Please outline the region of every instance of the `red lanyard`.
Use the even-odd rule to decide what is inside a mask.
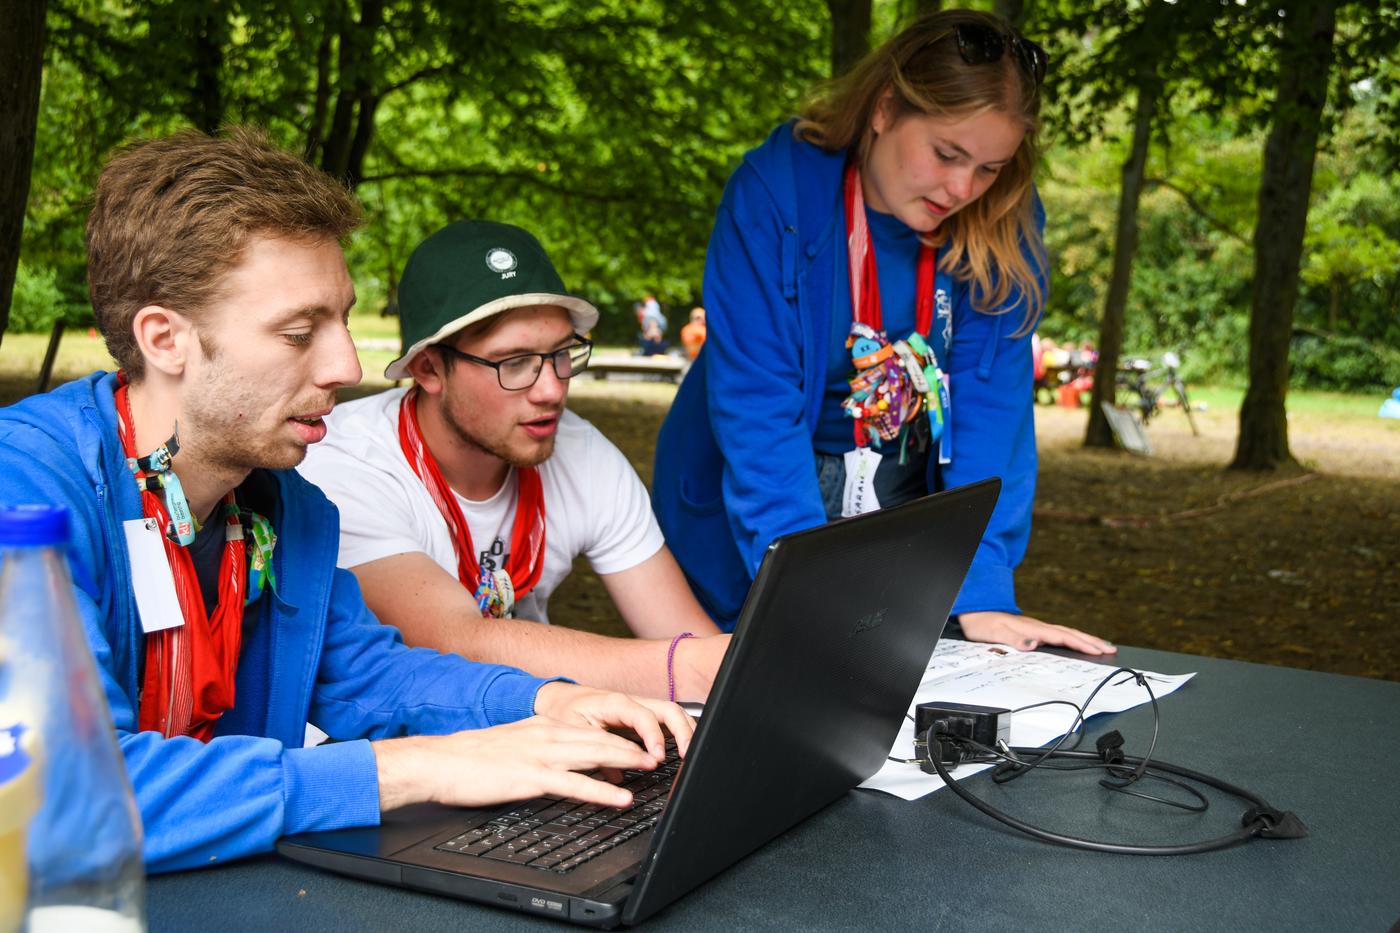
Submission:
[[[426,487],[448,525],[458,563],[459,581],[477,596],[478,604],[484,615],[489,611],[480,588],[490,585],[480,570],[467,521],[422,436],[416,412],[417,388],[407,391],[401,400],[399,416],[399,437],[402,450],[410,466]],[[536,468],[518,468],[518,498],[506,571],[510,576],[516,601],[527,594],[539,581],[542,575],[545,538],[545,507],[540,476]]]
[[[844,186],[853,322],[865,324],[877,331],[883,330],[876,258],[868,227],[859,170],[853,161],[845,169]],[[916,330],[925,337],[929,335],[933,318],[935,263],[934,250],[926,243],[921,243],[917,264],[916,297]]]
[[[162,533],[170,520],[164,502],[156,493],[142,489],[143,515],[158,522],[185,624],[147,634],[145,641],[145,668],[138,717],[140,731],[157,731],[167,737],[187,735],[208,743],[218,718],[234,704],[236,671],[241,643],[246,577],[246,550],[232,490],[224,499],[227,525],[238,527],[238,532],[228,536],[220,563],[218,602],[212,617],[207,615],[191,553]],[[134,426],[125,378],[115,394],[120,439],[127,458],[136,458]]]

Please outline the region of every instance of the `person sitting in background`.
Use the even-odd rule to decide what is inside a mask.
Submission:
[[[661,324],[654,318],[648,317],[644,321],[639,343],[639,351],[642,356],[664,355],[667,351],[669,346],[664,336]]]
[[[705,311],[703,307],[697,306],[691,310],[688,323],[681,329],[680,338],[686,354],[687,358],[692,360],[697,357],[706,339]]]
[[[110,710],[143,825],[147,869],[182,870],[271,850],[280,835],[378,824],[382,812],[419,802],[476,806],[555,793],[609,806],[628,806],[630,793],[580,772],[595,768],[654,768],[664,754],[662,725],[685,747],[694,725],[675,704],[638,699],[404,645],[397,631],[372,617],[351,574],[335,569],[336,509],[293,469],[325,434],[337,389],[357,383],[361,372],[346,323],[355,295],[340,243],[362,223],[358,205],[341,184],[250,130],[240,129],[219,140],[191,130],[127,148],[102,169],[87,229],[89,287],[95,315],[120,372],[98,373],[0,410],[0,463],[6,500],[61,505],[72,518],[74,595]],[[148,585],[166,588],[175,604],[163,616],[144,597]],[[338,741],[302,748],[308,720]],[[642,746],[606,730],[609,726],[634,729]]]
[[[1058,374],[1070,364],[1070,349],[1068,345],[1061,347],[1052,338],[1042,338],[1042,356],[1046,378],[1058,384],[1059,380]]]
[[[1093,341],[1087,339],[1081,342],[1079,350],[1079,367],[1092,373],[1093,370],[1097,363],[1098,355]]]
[[[1068,352],[1068,361],[1060,376],[1062,384],[1059,391],[1059,402],[1066,407],[1077,408],[1081,406],[1084,397],[1092,393],[1097,354],[1091,341],[1085,340],[1076,348],[1071,348]]]
[[[654,321],[659,331],[664,332],[668,325],[668,321],[662,310],[660,303],[654,295],[647,294],[641,303],[640,316],[641,322],[644,328],[647,321]]]
[[[728,642],[696,603],[665,543],[651,511],[646,489],[621,452],[588,423],[565,408],[571,378],[587,365],[592,345],[578,336],[596,325],[598,313],[591,304],[567,292],[539,241],[519,227],[484,221],[450,223],[414,249],[399,284],[402,355],[387,368],[386,379],[412,378],[414,384],[343,404],[329,418],[330,436],[310,452],[300,472],[324,490],[340,510],[339,564],[355,573],[370,609],[411,643],[538,672],[561,673],[588,684],[653,696],[704,701]],[[611,638],[548,624],[548,600],[581,555],[588,558],[636,639]]]

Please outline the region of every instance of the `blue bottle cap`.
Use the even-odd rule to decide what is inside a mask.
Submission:
[[[20,505],[16,506],[0,506],[0,547],[35,547],[68,545],[70,538],[70,526],[68,509],[62,507],[47,505]]]

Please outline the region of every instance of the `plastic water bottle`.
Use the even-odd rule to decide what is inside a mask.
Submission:
[[[0,933],[80,930],[89,933],[144,931],[144,881],[140,821],[92,654],[80,626],[66,554],[70,536],[68,511],[45,506],[0,507]]]

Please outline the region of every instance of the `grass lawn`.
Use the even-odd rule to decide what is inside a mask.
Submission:
[[[367,310],[351,312],[350,329],[359,350],[365,388],[387,385],[382,375],[386,366],[398,356],[399,338],[397,320]],[[1374,422],[1378,408],[1386,396],[1381,390],[1371,394],[1294,390],[1288,394],[1289,417],[1319,422],[1333,420]],[[47,348],[48,335],[6,333],[0,346],[0,378],[5,384],[0,404],[8,404],[31,391]],[[68,330],[61,342],[55,369],[55,383],[78,377],[97,369],[111,369],[114,365],[96,331]],[[1216,414],[1237,413],[1244,395],[1244,388],[1223,386],[1189,386],[1190,397],[1195,404],[1205,403],[1207,410]],[[598,347],[599,352],[631,352],[629,347]]]
[[[1386,391],[1358,395],[1298,391],[1289,394],[1289,438],[1298,464],[1269,477],[1225,469],[1235,449],[1241,388],[1191,386],[1191,397],[1206,406],[1196,417],[1201,436],[1193,436],[1180,411],[1164,410],[1148,427],[1154,456],[1136,457],[1082,447],[1088,409],[1038,405],[1035,414],[1039,453],[1038,514],[1017,586],[1027,610],[1044,619],[1079,626],[1125,644],[1400,680],[1400,565],[1394,561],[1394,529],[1400,526],[1400,422],[1375,417]],[[657,432],[677,388],[670,382],[582,378],[572,387],[570,405],[617,444],[645,481],[650,476]],[[582,559],[551,600],[551,617],[562,624],[615,636],[626,632],[601,583]],[[47,343],[41,335],[10,335],[0,346],[0,405],[30,393]],[[398,351],[395,321],[368,314],[351,319],[366,379],[359,395],[382,387],[382,370]],[[77,330],[64,339],[56,378],[65,380],[111,365],[100,339]],[[1127,515],[1148,520],[1142,528],[1099,522],[1095,517]],[[1197,511],[1195,518],[1163,518]]]
[[[1374,419],[1387,394],[1379,390],[1373,394],[1291,389],[1287,398],[1287,408],[1291,416],[1357,418]],[[1187,386],[1192,403],[1206,403],[1211,410],[1238,412],[1246,391],[1241,387],[1203,386]]]
[[[383,369],[398,355],[399,337],[397,319],[381,317],[375,312],[352,312],[350,328],[357,345],[366,384],[387,385],[382,377]],[[31,391],[46,352],[49,338],[47,334],[5,333],[0,348],[0,377],[7,386],[25,386],[21,392],[8,391],[0,403],[7,404]],[[54,383],[79,377],[97,369],[112,370],[115,365],[99,335],[85,328],[66,331],[61,342],[54,370]]]

